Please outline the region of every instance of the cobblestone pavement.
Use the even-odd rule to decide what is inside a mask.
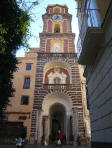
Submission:
[[[67,145],[58,146],[52,145],[47,146],[37,145],[26,145],[25,148],[90,148],[88,147],[80,147]],[[0,148],[16,148],[16,146],[14,145],[0,145]]]

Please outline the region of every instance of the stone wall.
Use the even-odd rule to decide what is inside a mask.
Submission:
[[[47,94],[55,92],[59,92],[65,94],[67,94],[71,99],[73,106],[73,108],[77,109],[77,115],[78,125],[77,123],[78,132],[79,134],[84,136],[85,135],[83,117],[83,116],[82,97],[81,92],[80,78],[78,66],[76,55],[76,54],[58,54],[54,53],[56,54],[49,53],[51,54],[43,53],[38,53],[38,58],[36,72],[35,89],[34,96],[34,100],[32,116],[31,134],[32,137],[35,137],[36,127],[36,111],[42,109],[42,106],[43,100]],[[68,85],[66,85],[63,87],[62,88],[59,84],[57,87],[57,90],[55,86],[53,87],[45,86],[47,85],[43,84],[43,73],[46,62],[47,63],[52,61],[63,62],[68,64],[71,69],[72,84]],[[38,132],[37,134],[39,134]]]
[[[109,147],[104,144],[109,143],[110,147],[112,146],[112,102],[112,34],[109,32],[112,32],[112,23],[111,18],[112,8],[111,6],[110,16],[108,12],[108,16],[106,19],[104,26],[104,39],[102,43],[102,46],[96,60],[95,64],[92,66],[88,66],[87,71],[87,76],[88,92],[88,96],[90,108],[91,123],[92,139],[92,143],[98,143],[101,145],[99,146]],[[95,146],[94,144],[93,148]]]

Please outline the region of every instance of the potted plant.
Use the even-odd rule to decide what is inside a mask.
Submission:
[[[49,135],[49,144],[52,144],[52,135]]]
[[[41,144],[44,145],[45,143],[45,138],[44,134],[41,138]]]
[[[73,145],[74,137],[73,135],[70,135],[69,141],[70,139],[70,145]]]
[[[65,135],[61,136],[63,137],[62,142],[65,146],[66,143],[66,136]]]

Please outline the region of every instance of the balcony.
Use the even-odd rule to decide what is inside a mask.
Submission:
[[[94,1],[93,0],[90,4],[88,0],[85,8],[81,8],[81,12],[78,12],[79,18],[79,22],[80,30],[77,46],[78,58],[78,62],[83,65],[88,65],[93,64],[96,58],[97,53],[101,47],[102,41],[104,36],[104,32],[101,26],[102,24],[101,14],[100,14],[102,10],[95,7],[96,6],[92,4],[96,2]],[[106,14],[106,9],[105,12]]]
[[[103,37],[103,35],[104,33],[102,28],[96,27],[88,27],[86,31],[86,33],[84,37],[84,40],[79,39],[81,44],[79,48],[79,44],[78,47],[78,53],[79,61],[78,59],[79,64],[85,65],[89,65],[93,63],[94,63],[97,53],[100,48]]]
[[[72,89],[72,84],[44,84],[43,87],[44,89],[48,89],[57,90],[55,89],[60,90],[65,90]]]

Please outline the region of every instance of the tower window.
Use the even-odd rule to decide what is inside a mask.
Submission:
[[[23,88],[28,89],[30,86],[30,77],[25,77],[24,82]]]
[[[54,28],[54,33],[59,33],[60,31],[60,24],[56,24]]]
[[[24,94],[21,98],[21,105],[28,105],[29,103],[29,96],[25,95]]]
[[[26,120],[28,118],[25,116],[19,116],[19,120]]]
[[[31,64],[26,64],[26,70],[31,70]]]
[[[56,8],[58,7],[54,8],[54,13],[60,13],[60,8]]]

